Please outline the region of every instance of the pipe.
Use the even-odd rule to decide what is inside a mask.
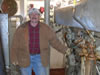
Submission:
[[[44,4],[45,8],[45,14],[44,15],[45,19],[45,23],[49,25],[50,23],[50,0],[45,0],[44,2],[45,6]]]
[[[48,25],[50,24],[50,0],[44,0],[44,7],[45,7],[45,12],[44,12],[45,14],[44,14],[44,18],[45,19],[44,22]],[[50,70],[47,72],[48,75],[50,74]],[[50,60],[50,51],[49,51],[49,60]],[[49,69],[50,69],[50,63],[49,64],[48,66],[49,66]],[[50,62],[50,61],[49,61]]]

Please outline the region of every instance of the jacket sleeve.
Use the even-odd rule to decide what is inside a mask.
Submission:
[[[11,63],[13,63],[18,62],[17,57],[17,50],[19,49],[17,49],[19,45],[18,46],[19,42],[19,36],[18,38],[19,34],[18,35],[19,31],[19,27],[15,32],[13,37],[10,49],[10,59]]]
[[[50,42],[49,40],[51,46],[60,52],[64,54],[66,53],[67,48],[68,47],[61,43],[61,42],[57,37],[55,32],[50,28],[49,29],[49,33],[50,37],[49,35]]]

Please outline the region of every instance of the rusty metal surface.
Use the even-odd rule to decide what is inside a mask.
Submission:
[[[100,10],[100,0],[82,0],[82,3],[81,3],[76,6],[76,10],[75,15],[85,26],[87,29],[95,31],[100,32],[100,20],[99,22],[100,18],[100,14],[99,16]],[[82,26],[74,20],[72,16],[75,14],[71,12],[73,11],[64,11],[66,10],[70,9],[68,7],[64,7],[64,10],[63,9],[63,8],[57,9],[57,12],[54,14],[56,14],[55,19],[57,24],[62,24],[63,25],[75,27],[82,28]]]

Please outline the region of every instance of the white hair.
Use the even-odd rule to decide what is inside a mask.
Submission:
[[[33,13],[37,13],[37,14],[41,15],[41,12],[36,8],[31,8],[28,12],[29,15]]]

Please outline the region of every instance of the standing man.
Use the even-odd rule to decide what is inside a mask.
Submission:
[[[32,69],[34,70],[35,74],[36,75],[50,75],[48,74],[49,68],[49,45],[50,45],[56,49],[60,52],[64,54],[67,52],[65,51],[69,51],[69,48],[68,48],[61,44],[61,42],[57,39],[56,35],[52,29],[47,25],[43,23],[40,22],[39,19],[40,21],[40,16],[41,14],[39,10],[35,8],[33,8],[29,10],[29,15],[30,21],[27,22],[21,25],[16,31],[14,35],[14,36],[11,48],[10,55],[11,63],[15,65],[19,65],[21,67],[21,71],[22,75],[31,75]]]

